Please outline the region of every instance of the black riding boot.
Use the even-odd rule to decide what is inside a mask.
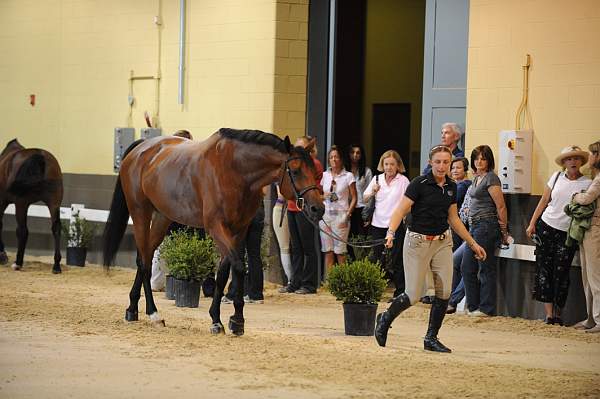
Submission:
[[[377,342],[380,346],[385,347],[387,338],[388,330],[390,328],[393,321],[398,315],[411,306],[409,298],[406,293],[402,293],[393,299],[392,303],[386,311],[377,315],[376,321],[375,336]]]
[[[444,319],[448,305],[449,300],[443,300],[437,297],[435,297],[431,308],[428,328],[427,333],[424,339],[424,349],[429,351],[449,353],[452,351],[445,346],[438,340],[437,335]]]

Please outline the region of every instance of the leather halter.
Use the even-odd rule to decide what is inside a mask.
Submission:
[[[283,167],[290,178],[290,179],[296,200],[296,205],[299,209],[304,210],[305,201],[303,196],[309,191],[314,190],[318,190],[318,185],[311,185],[298,190],[292,172],[291,168],[289,166],[289,162],[295,160],[301,160],[301,157],[295,156],[287,159],[284,163]],[[279,184],[281,188],[283,181],[284,175],[283,173]]]

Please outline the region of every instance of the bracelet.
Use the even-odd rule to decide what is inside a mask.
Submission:
[[[391,238],[395,237],[395,231],[391,229],[388,229],[386,235],[386,237],[389,236],[393,237]]]
[[[474,239],[472,242],[467,244],[470,248],[474,248],[473,247],[476,243],[476,242]]]

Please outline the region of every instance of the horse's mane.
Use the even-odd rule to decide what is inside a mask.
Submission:
[[[252,143],[260,145],[265,145],[275,149],[285,154],[288,153],[285,143],[282,139],[275,135],[257,130],[240,130],[228,128],[221,128],[218,132],[222,137],[234,140],[248,143]]]
[[[218,132],[222,137],[242,142],[269,146],[285,154],[289,154],[284,140],[273,134],[264,132],[257,130],[242,130],[227,128],[220,128]],[[310,168],[315,169],[314,162],[310,154],[303,147],[295,146],[297,147],[292,147],[291,152],[302,159]]]

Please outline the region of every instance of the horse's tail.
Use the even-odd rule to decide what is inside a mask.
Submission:
[[[10,186],[8,191],[17,196],[21,196],[35,192],[43,189],[45,181],[46,165],[46,161],[42,153],[34,153],[22,163],[17,172],[14,180]]]
[[[117,179],[107,222],[106,222],[103,234],[103,263],[107,268],[112,264],[126,230],[129,217],[129,212],[124,193],[122,188],[120,176]],[[129,152],[144,140],[140,139],[131,144],[123,154],[123,160]]]

